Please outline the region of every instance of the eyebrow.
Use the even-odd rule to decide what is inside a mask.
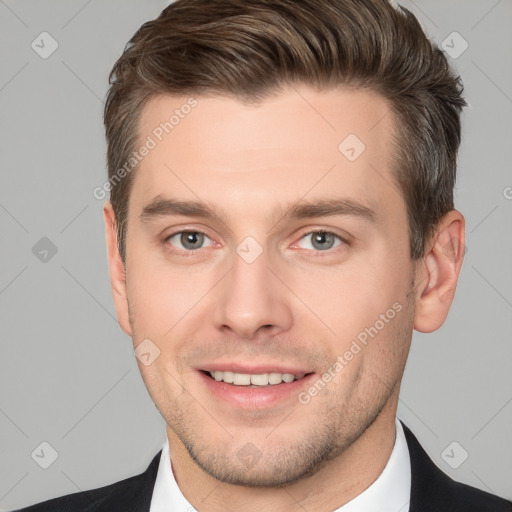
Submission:
[[[371,222],[376,222],[376,216],[375,211],[356,200],[339,198],[340,199],[330,199],[310,201],[300,201],[284,207],[276,207],[273,212],[273,217],[279,222],[285,219],[294,219],[315,218],[328,216],[345,215],[358,217]],[[150,203],[143,207],[139,220],[143,223],[148,222],[155,218],[176,215],[191,217],[198,217],[216,220],[226,224],[228,216],[222,212],[217,212],[201,201],[187,201],[164,198],[157,196]]]

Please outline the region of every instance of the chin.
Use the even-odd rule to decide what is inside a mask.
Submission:
[[[220,444],[212,445],[210,438],[207,445],[198,442],[190,443],[186,440],[182,439],[183,444],[191,457],[205,473],[223,483],[247,487],[284,487],[298,482],[315,474],[330,460],[340,454],[344,450],[338,445],[339,439],[333,434],[310,433],[306,435],[303,430],[300,440],[284,442],[278,439],[272,443],[267,442],[261,449],[253,442],[237,443],[240,448],[233,449],[234,441],[230,439],[228,447]]]

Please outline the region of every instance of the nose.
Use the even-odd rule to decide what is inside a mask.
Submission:
[[[269,268],[269,259],[264,251],[255,261],[247,262],[237,254],[234,255],[234,262],[231,270],[222,281],[217,291],[217,301],[213,318],[216,328],[222,331],[224,335],[231,335],[248,340],[254,340],[259,336],[271,336],[291,328],[293,321],[289,292],[283,284]]]

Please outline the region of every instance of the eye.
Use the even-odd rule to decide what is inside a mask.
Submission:
[[[339,236],[331,232],[325,231],[314,231],[305,234],[301,239],[298,244],[300,248],[306,249],[310,249],[320,251],[325,251],[331,249],[340,245],[344,243],[343,239]]]
[[[199,249],[213,245],[212,240],[204,233],[196,231],[182,231],[173,234],[166,238],[166,241],[175,247],[182,250],[191,251]]]

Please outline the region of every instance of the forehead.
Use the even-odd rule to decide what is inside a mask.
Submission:
[[[152,147],[141,160],[135,175],[132,197],[135,203],[163,194],[173,193],[202,199],[230,200],[239,206],[293,201],[307,194],[311,197],[318,194],[357,196],[375,204],[390,198],[401,200],[391,169],[393,117],[386,99],[371,91],[359,89],[335,89],[316,91],[306,87],[291,87],[256,104],[248,104],[231,97],[216,95],[178,96],[160,95],[149,101],[142,112],[139,128],[140,143]]]

